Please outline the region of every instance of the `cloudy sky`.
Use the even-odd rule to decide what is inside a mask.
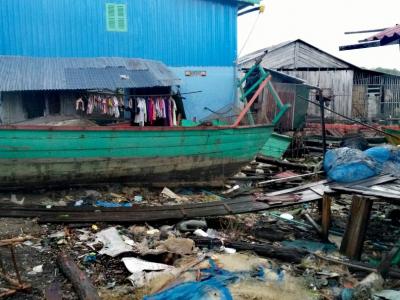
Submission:
[[[288,0],[262,0],[266,8],[264,13],[259,16],[255,29],[242,51],[241,55],[282,42],[299,38],[325,51],[360,67],[373,68],[380,67],[400,69],[400,49],[399,45],[372,48],[347,51],[338,51],[339,46],[343,45],[352,44],[373,34],[344,35],[344,31],[353,31],[391,27],[400,23],[400,0]],[[238,49],[241,50],[257,17],[257,13],[251,13],[244,16],[239,17],[239,41]]]

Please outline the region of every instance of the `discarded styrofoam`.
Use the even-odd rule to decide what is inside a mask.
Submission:
[[[43,272],[43,265],[39,265],[34,267],[33,266],[32,271],[28,272],[28,275],[35,275]]]
[[[234,185],[234,186],[225,191],[222,192],[222,194],[229,194],[240,189],[240,186],[238,185]]]
[[[208,237],[208,234],[204,231],[201,229],[197,229],[194,231],[194,235],[201,237]]]
[[[176,194],[168,188],[166,187],[165,186],[161,193],[161,195],[167,198],[174,199],[178,201],[187,201],[189,200],[185,197],[180,196]]]
[[[122,260],[129,272],[134,273],[135,273],[143,271],[155,271],[166,270],[170,270],[174,269],[174,267],[169,265],[158,263],[149,262],[138,258],[132,257],[126,257],[122,258]]]
[[[49,238],[64,238],[65,236],[65,232],[63,231],[59,231],[54,233],[50,235],[49,234]]]
[[[288,213],[283,213],[280,215],[280,219],[281,218],[288,220],[292,220],[294,219],[293,215],[292,215]]]
[[[25,197],[24,197],[20,200],[18,200],[15,194],[11,194],[11,196],[10,201],[15,204],[19,205],[23,205],[24,203]]]
[[[115,227],[111,227],[109,228],[101,231],[96,234],[96,236],[97,240],[103,243],[103,248],[98,252],[101,254],[110,255],[108,256],[114,257],[118,256],[120,254],[132,251],[132,247],[125,243]]]
[[[236,253],[236,249],[232,248],[228,248],[228,247],[221,246],[220,248],[220,252],[221,251],[227,254],[234,254]]]
[[[165,273],[168,273],[176,269],[175,267],[164,264],[158,263],[149,262],[144,260],[132,257],[126,257],[121,260],[125,266],[132,275],[127,278],[132,282],[135,287],[140,288],[142,287],[151,280]],[[151,272],[145,272],[149,270]]]

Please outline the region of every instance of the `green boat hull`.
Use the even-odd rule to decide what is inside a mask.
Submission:
[[[385,128],[386,138],[390,144],[398,146],[399,144],[400,146],[400,130],[392,129],[388,129],[390,128],[386,129]]]
[[[164,128],[86,128],[25,126],[0,128],[0,188],[10,188],[48,186],[110,182],[121,182],[141,185],[145,184],[157,186],[166,185],[172,186],[183,185],[220,185],[254,157],[262,147],[273,131],[273,125],[264,125],[232,128],[228,127]]]

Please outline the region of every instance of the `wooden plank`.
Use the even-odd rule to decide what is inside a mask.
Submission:
[[[388,174],[384,175],[382,175],[376,176],[359,181],[347,184],[345,184],[346,187],[361,186],[369,187],[371,186],[380,184],[394,181],[398,179],[392,175]]]
[[[46,300],[62,300],[61,290],[61,286],[59,282],[58,281],[54,281],[45,289],[44,294]]]
[[[80,270],[71,257],[64,253],[60,253],[57,258],[57,262],[60,268],[64,274],[71,282],[80,300],[99,300],[101,299],[97,291],[91,282],[86,274],[81,270]]]
[[[274,196],[281,195],[289,193],[292,193],[304,190],[309,188],[328,183],[328,180],[320,180],[322,181],[314,182],[310,183],[296,187],[291,188],[283,190],[267,193],[266,196]]]
[[[41,222],[70,223],[77,222],[115,222],[119,223],[128,222],[143,222],[167,220],[178,220],[184,218],[181,211],[182,206],[176,205],[176,209],[156,210],[155,211],[140,209],[131,209],[115,211],[109,210],[106,211],[96,210],[96,212],[79,212],[79,210],[72,212],[59,212],[41,213],[39,220]],[[186,218],[191,218],[211,216],[219,216],[261,211],[270,208],[270,206],[266,204],[248,199],[245,201],[234,202],[226,201],[216,201],[212,204],[208,203],[204,203],[200,206],[192,207],[185,207],[184,210]]]
[[[388,274],[390,270],[391,264],[392,259],[397,255],[400,250],[400,240],[398,240],[394,247],[385,255],[384,255],[382,260],[377,269],[380,274],[384,277],[386,277]]]
[[[256,161],[270,164],[285,167],[295,169],[304,170],[308,170],[312,168],[311,166],[306,166],[308,165],[294,163],[280,160],[264,156],[259,154],[256,158]]]
[[[332,187],[332,189],[342,192],[360,194],[360,195],[376,197],[384,198],[394,200],[400,200],[400,195],[392,193],[384,192],[372,189],[362,186],[345,187],[341,186],[334,186],[336,187]]]
[[[180,205],[173,205],[152,207],[136,205],[131,208],[72,207],[56,207],[49,209],[43,207],[5,206],[0,206],[0,217],[38,217],[40,222],[70,223],[111,222],[121,223],[128,222],[145,222],[167,220],[179,220],[183,218],[190,218],[216,216],[245,213],[256,212],[273,208],[284,207],[314,201],[321,196],[311,191],[304,191],[301,196],[301,200],[285,201],[271,205],[256,201],[256,197],[252,196],[244,196],[222,201],[218,201]]]
[[[256,186],[261,187],[266,186],[272,183],[276,183],[285,182],[292,181],[290,180],[297,179],[307,177],[314,175],[321,174],[325,172],[323,171],[320,171],[316,172],[304,174],[292,176],[281,178],[273,179],[265,181],[262,181],[256,184],[258,185]]]
[[[352,201],[349,219],[341,245],[340,250],[341,253],[344,254],[350,258],[359,260],[362,254],[363,244],[373,202],[371,199],[366,198],[354,195]]]
[[[50,212],[93,212],[97,211],[106,212],[135,212],[139,211],[148,212],[158,211],[175,210],[179,209],[181,207],[185,209],[192,209],[205,207],[220,206],[222,201],[214,201],[210,202],[192,203],[178,205],[151,206],[134,204],[131,208],[124,207],[116,208],[96,207],[92,206],[72,207],[52,207],[49,209],[43,206],[31,205],[33,206],[26,206],[12,205],[2,204],[0,207],[0,211],[16,210],[17,211],[30,211],[47,213]],[[225,200],[228,204],[234,204],[252,201],[256,200],[256,197],[238,197],[233,199]]]
[[[244,108],[240,113],[236,120],[232,126],[233,127],[238,127],[240,123],[243,118],[247,113],[264,88],[271,79],[272,78],[270,74],[259,86],[258,88],[250,100]]]
[[[201,247],[208,247],[210,248],[224,246],[233,248],[240,251],[253,251],[259,255],[277,259],[293,263],[300,263],[305,256],[309,254],[309,252],[305,250],[301,249],[285,247],[280,247],[265,243],[260,244],[260,243],[255,244],[253,243],[240,242],[228,241],[221,241],[220,239],[202,238],[195,237],[194,239],[196,246]]]
[[[329,235],[329,231],[331,220],[331,205],[333,197],[333,195],[329,194],[324,194],[322,200],[322,225],[321,223],[322,231],[322,235],[325,240],[328,240]]]

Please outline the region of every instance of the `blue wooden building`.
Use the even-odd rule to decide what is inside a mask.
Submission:
[[[208,107],[214,110],[220,109],[233,101],[235,94],[234,84],[236,75],[237,43],[237,14],[239,7],[258,3],[259,0],[85,0],[1,0],[0,19],[0,55],[44,57],[120,57],[158,60],[170,67],[177,76],[182,79],[181,92],[202,91],[201,93],[188,95],[185,104],[188,117],[200,119],[210,113],[203,107]]]

